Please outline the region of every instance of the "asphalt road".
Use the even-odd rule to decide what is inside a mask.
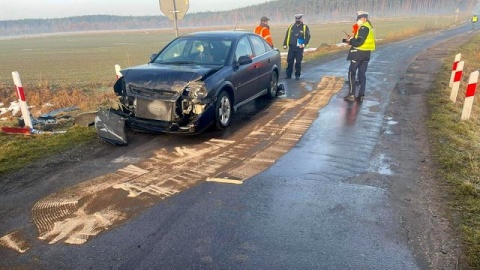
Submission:
[[[465,26],[378,47],[369,65],[367,95],[363,103],[347,103],[343,99],[346,89],[343,83],[348,66],[344,53],[329,58],[305,64],[301,79],[284,81],[287,94],[271,102],[263,101],[253,102],[236,114],[232,128],[224,132],[209,132],[197,137],[182,137],[167,135],[129,134],[132,138],[129,147],[118,147],[100,144],[83,153],[62,158],[33,174],[23,174],[19,179],[3,184],[0,199],[0,268],[41,269],[427,269],[431,262],[424,250],[415,247],[393,195],[392,180],[401,173],[398,161],[389,156],[381,142],[382,136],[389,136],[398,123],[388,112],[391,96],[417,55],[443,41],[464,36],[470,29]]]

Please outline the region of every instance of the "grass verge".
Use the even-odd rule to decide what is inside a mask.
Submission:
[[[449,58],[452,62],[446,63],[436,82],[434,89],[429,94],[429,103],[430,115],[427,124],[429,131],[429,139],[431,137],[432,155],[438,167],[438,181],[448,187],[449,206],[452,214],[451,222],[461,232],[464,252],[463,260],[473,269],[480,269],[480,121],[479,97],[475,97],[474,103],[469,120],[461,120],[465,94],[470,73],[474,71],[480,61],[480,33],[468,43],[459,47],[455,53],[461,53],[465,66],[457,100],[454,104],[450,99],[450,89],[449,85],[451,66],[453,62],[454,54]]]
[[[73,146],[77,147],[86,144],[92,140],[97,139],[95,129],[88,127],[73,126],[66,128],[66,132],[62,134],[46,134],[24,135],[0,135],[0,175],[20,169],[34,162],[50,156],[54,155],[71,148]]]

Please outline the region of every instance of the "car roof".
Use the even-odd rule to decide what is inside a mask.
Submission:
[[[204,37],[223,38],[235,38],[248,34],[252,34],[252,32],[243,31],[225,30],[217,30],[215,31],[206,31],[194,32],[183,35],[185,37]]]

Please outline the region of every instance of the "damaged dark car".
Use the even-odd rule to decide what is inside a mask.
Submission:
[[[252,33],[241,31],[206,31],[184,35],[173,40],[158,53],[151,56],[151,61],[147,64],[121,70],[121,75],[114,86],[114,92],[119,98],[119,109],[99,110],[95,122],[98,134],[102,139],[115,144],[127,144],[124,129],[129,128],[136,131],[162,133],[175,133],[194,134],[202,132],[212,125],[218,129],[225,129],[230,123],[232,114],[243,105],[259,97],[274,98],[281,87],[278,82],[281,65],[280,51],[270,46],[262,37]]]

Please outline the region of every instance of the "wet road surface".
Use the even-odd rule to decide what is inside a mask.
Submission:
[[[373,55],[367,74],[367,94],[364,103],[350,103],[343,100],[346,91],[343,82],[348,66],[345,55],[329,60],[306,64],[301,79],[284,81],[287,94],[271,103],[254,102],[237,114],[233,128],[225,132],[211,132],[195,138],[188,137],[137,135],[131,153],[118,151],[115,160],[96,159],[85,172],[85,167],[75,168],[42,179],[38,194],[33,190],[7,194],[0,199],[3,206],[0,256],[5,259],[0,265],[8,267],[71,269],[367,269],[426,269],[426,259],[411,251],[407,234],[391,205],[388,177],[397,173],[392,166],[395,162],[379,149],[379,138],[397,123],[386,114],[391,94],[412,60],[417,54],[445,39],[464,34],[465,29],[460,28],[379,47]],[[46,182],[57,183],[59,178],[68,178],[77,173],[78,183],[47,189]],[[28,192],[32,201],[14,209],[15,200]]]

